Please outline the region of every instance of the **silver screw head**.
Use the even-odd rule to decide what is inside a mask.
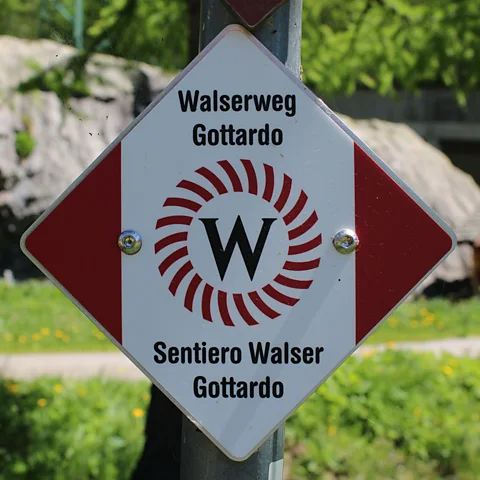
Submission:
[[[336,234],[333,239],[333,244],[335,248],[339,253],[344,254],[351,254],[357,249],[359,245],[359,241],[358,237],[354,231],[349,229],[343,229]]]
[[[122,252],[128,255],[134,255],[139,252],[142,246],[142,241],[140,236],[137,232],[130,230],[126,230],[119,235],[118,241],[118,245]]]

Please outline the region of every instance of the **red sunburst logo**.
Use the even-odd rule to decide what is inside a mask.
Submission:
[[[319,246],[323,243],[317,213],[309,207],[308,195],[302,190],[297,190],[290,176],[276,172],[270,164],[256,164],[244,159],[237,162],[223,160],[210,167],[201,167],[188,179],[182,180],[176,187],[176,193],[164,202],[164,216],[158,219],[155,227],[162,236],[155,245],[155,254],[160,257],[159,272],[167,281],[169,292],[182,300],[184,307],[191,312],[200,314],[204,320],[228,326],[243,324],[251,326],[259,324],[263,320],[278,318],[298,303],[303,292],[310,288],[314,280],[314,275],[320,264]]]

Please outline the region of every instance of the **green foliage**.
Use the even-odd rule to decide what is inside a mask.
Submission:
[[[46,281],[29,281],[12,287],[0,281],[0,352],[17,352],[88,351],[109,351],[117,349],[68,299],[63,293]],[[480,301],[476,299],[454,304],[448,301],[442,299],[431,301],[419,301],[402,305],[369,339],[368,343],[385,343],[393,341],[418,341],[438,338],[461,337],[480,334],[480,324],[478,320],[480,313]]]
[[[378,480],[388,479],[435,480],[442,478],[455,478],[459,480],[475,480],[480,469],[480,377],[477,360],[390,352],[363,359],[350,359],[287,421],[286,456],[290,480],[353,479]],[[125,383],[110,380],[68,381],[41,379],[33,382],[0,381],[0,480],[24,480],[31,479],[120,480],[127,479],[138,457],[143,441],[142,431],[148,402],[147,383]]]
[[[0,0],[0,35],[11,35],[26,38],[38,38],[39,28],[39,16],[38,16],[40,0],[29,0],[25,1],[13,0]]]
[[[188,29],[187,2],[183,0],[165,0],[153,2],[149,0],[137,0],[133,15],[128,20],[115,42],[107,39],[107,53],[160,66],[168,70],[177,70],[183,68],[187,62]],[[119,13],[124,6],[127,0],[111,0],[100,10],[98,20],[88,28],[87,33],[89,37],[96,38],[109,28],[115,25],[119,18]]]
[[[30,281],[11,288],[4,283],[0,281],[0,352],[32,352],[55,351],[96,351],[115,350],[116,348],[68,299],[61,291],[53,287],[48,282]]]
[[[15,147],[17,155],[22,159],[24,159],[31,155],[35,147],[36,143],[34,139],[28,131],[18,131],[15,136]]]
[[[325,470],[333,473],[335,478],[391,479],[396,478],[421,479],[456,478],[460,480],[474,480],[480,470],[480,377],[477,360],[460,359],[391,351],[384,354],[361,360],[357,358],[351,359],[291,417],[287,434],[287,446],[294,459],[293,479],[321,478]]]
[[[47,479],[56,480],[73,479],[77,480],[104,479],[119,480],[128,479],[141,447],[143,428],[142,418],[147,405],[148,398],[146,384],[130,384],[96,379],[88,382],[66,382],[51,379],[19,384],[7,381],[0,382],[0,480]]]
[[[339,93],[353,93],[359,83],[369,88],[376,88],[382,93],[390,92],[393,88],[393,80],[397,72],[402,78],[409,75],[400,66],[399,49],[404,48],[402,44],[408,36],[411,21],[418,18],[417,9],[398,10],[401,5],[412,3],[408,1],[384,2],[365,0],[353,0],[346,5],[338,0],[317,2],[307,0],[305,7],[305,17],[310,20],[304,24],[304,59],[307,82],[324,95]],[[392,7],[390,3],[396,3],[396,8]]]
[[[480,2],[473,0],[423,2],[418,0],[353,0],[346,3],[339,0],[320,1],[305,0],[304,45],[304,58],[307,81],[322,95],[331,95],[341,93],[351,93],[360,85],[378,90],[382,94],[392,93],[397,88],[413,89],[421,83],[438,82],[459,92],[459,101],[465,98],[461,93],[478,86],[480,57]]]

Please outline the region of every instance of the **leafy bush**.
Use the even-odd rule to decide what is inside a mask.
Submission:
[[[15,147],[17,155],[22,159],[26,158],[31,155],[35,147],[36,143],[33,137],[26,131],[20,131],[16,133],[15,140]]]
[[[292,479],[320,478],[325,471],[333,473],[336,478],[374,479],[383,478],[431,479],[446,478],[474,480],[480,471],[480,378],[478,360],[463,359],[390,351],[364,360],[351,359],[290,418],[287,439],[289,455],[293,458]]]
[[[5,380],[0,386],[0,480],[26,479],[51,480],[127,479],[139,454],[142,441],[143,417],[148,399],[146,383],[134,384],[111,381],[93,380],[85,382],[63,382],[53,379],[43,379],[35,382],[19,384]]]
[[[475,480],[480,469],[480,377],[477,360],[463,359],[389,351],[372,357],[351,359],[332,376],[287,422],[286,459],[289,480],[346,479],[379,480],[383,479],[422,480],[450,479]],[[143,441],[143,422],[148,400],[148,383],[127,383],[99,380],[62,382],[54,379],[43,379],[30,383],[0,382],[0,480],[64,480],[120,480],[127,479],[138,457]]]

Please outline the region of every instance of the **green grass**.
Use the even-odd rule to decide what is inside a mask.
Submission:
[[[96,327],[56,288],[44,281],[30,281],[11,287],[2,282],[0,284],[0,352],[51,352],[74,351],[113,351],[117,348],[106,338],[100,330]]]
[[[385,343],[389,341],[422,341],[442,338],[475,336],[480,335],[480,300],[472,299],[456,303],[441,299],[434,300],[420,300],[402,305],[385,321],[369,339],[369,343]]]
[[[0,281],[0,353],[83,351],[113,351],[117,348],[57,289],[44,281],[30,281],[12,287]],[[475,299],[454,304],[445,300],[419,301],[402,305],[368,340],[369,344],[405,341],[418,341],[441,338],[480,335],[480,301]]]

